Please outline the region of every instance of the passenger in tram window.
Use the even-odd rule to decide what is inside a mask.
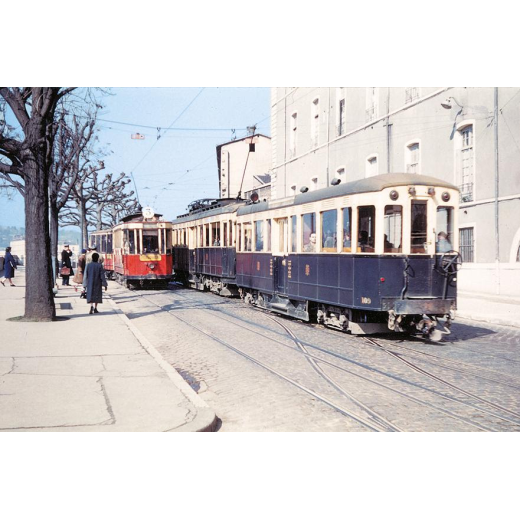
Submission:
[[[364,230],[361,230],[359,234],[359,239],[358,246],[362,248],[361,249],[363,252],[368,245],[368,232]]]
[[[214,240],[213,246],[220,246],[220,241],[218,237]]]
[[[442,231],[438,233],[437,252],[441,253],[445,253],[452,250],[452,246],[448,238],[448,235],[443,231]]]
[[[384,236],[384,248],[385,252],[390,250],[394,249],[394,244],[389,241],[388,239],[388,235],[386,233]]]
[[[309,237],[309,241],[308,243],[304,245],[303,251],[306,252],[315,252],[316,248],[316,235],[315,233],[311,233]]]
[[[343,242],[343,247],[351,247],[351,238],[350,233],[346,232],[344,233]]]

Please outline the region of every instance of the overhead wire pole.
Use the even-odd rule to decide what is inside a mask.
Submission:
[[[248,152],[246,159],[245,165],[241,181],[241,183],[239,191],[237,197],[239,199],[241,198],[243,183],[245,176],[246,171],[249,157],[251,150],[251,146],[250,146]],[[256,129],[256,125],[253,126],[249,128],[253,129],[252,130],[251,140],[250,145],[252,145],[255,134]]]
[[[130,172],[130,174],[134,182],[134,186],[136,191],[136,196],[139,203],[139,199],[137,187],[133,173],[138,167],[150,153],[153,149],[161,137],[160,132],[160,128],[157,128],[158,132],[158,136],[157,139],[151,147],[142,158],[138,163]],[[164,132],[163,135],[171,129],[172,127],[182,116],[190,107],[202,93],[206,89],[203,86],[200,91],[196,95],[190,102],[174,120]]]

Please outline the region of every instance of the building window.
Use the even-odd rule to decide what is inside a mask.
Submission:
[[[411,103],[416,100],[419,99],[420,95],[419,91],[419,87],[406,87],[405,90],[405,104],[407,104]]]
[[[473,125],[469,124],[459,129],[459,140],[460,148],[457,153],[457,175],[458,179],[457,183],[460,191],[460,202],[470,202],[474,200],[473,194],[475,157],[474,156],[474,132]]]
[[[418,142],[407,145],[405,152],[406,162],[405,169],[407,173],[412,173],[416,174],[420,173],[420,146]]]
[[[474,230],[473,226],[468,228],[461,228],[459,231],[459,250],[462,257],[463,262],[468,263],[474,263]]]
[[[366,169],[366,176],[369,177],[373,176],[378,175],[378,162],[377,157],[378,156],[374,155],[367,158]]]
[[[319,98],[313,99],[311,110],[311,146],[316,148],[319,144]]]
[[[297,135],[297,117],[298,117],[297,113],[293,113],[291,117],[290,143],[290,152],[292,158],[296,155]]]
[[[379,87],[367,87],[366,104],[366,121],[370,122],[374,120],[378,117],[378,101]]]
[[[250,143],[249,146],[249,152],[255,152],[255,143]]]

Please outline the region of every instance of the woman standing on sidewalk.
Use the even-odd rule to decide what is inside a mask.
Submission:
[[[98,263],[99,257],[99,253],[94,253],[92,256],[92,261],[86,265],[83,281],[83,285],[86,289],[87,295],[87,303],[92,305],[89,314],[98,313],[97,305],[102,302],[102,287],[104,287],[106,292],[108,287],[102,263]]]
[[[11,247],[7,247],[5,251],[6,252],[4,260],[4,274],[0,283],[5,287],[5,280],[9,281],[11,287],[16,285],[11,281],[14,276],[14,271],[16,268],[16,262],[14,258],[11,254]]]

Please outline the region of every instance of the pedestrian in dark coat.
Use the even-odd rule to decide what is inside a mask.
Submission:
[[[98,313],[97,305],[102,302],[102,287],[104,287],[106,292],[108,287],[102,263],[98,263],[99,256],[96,252],[92,256],[92,261],[86,265],[83,281],[83,285],[86,289],[87,297],[87,303],[91,304],[91,308],[89,314]]]
[[[73,254],[69,246],[70,245],[64,245],[64,249],[61,254],[61,268],[65,267],[71,270],[69,275],[62,275],[62,286],[69,286],[69,280],[70,276],[74,274],[72,267],[71,258]]]
[[[4,271],[3,276],[0,282],[5,287],[5,280],[9,281],[11,287],[16,285],[11,281],[14,276],[14,272],[16,268],[16,261],[11,253],[11,247],[7,247],[5,251],[4,264]]]

